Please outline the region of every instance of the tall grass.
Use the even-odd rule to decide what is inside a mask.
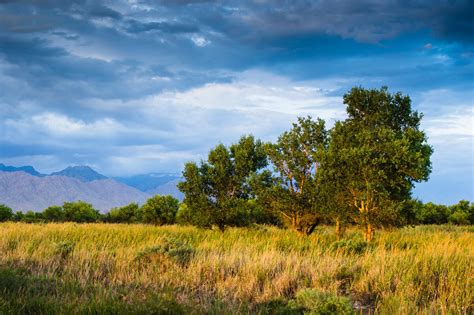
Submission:
[[[290,231],[268,227],[228,229],[224,232],[198,229],[192,227],[106,224],[45,224],[1,223],[0,228],[0,313],[209,313],[213,314],[232,313],[301,313],[306,311],[331,310],[347,309],[347,303],[355,312],[388,314],[433,313],[467,314],[474,312],[474,230],[468,227],[443,227],[427,226],[379,232],[371,245],[362,241],[359,231],[349,230],[345,240],[337,242],[332,228],[320,227],[311,237],[302,237]]]

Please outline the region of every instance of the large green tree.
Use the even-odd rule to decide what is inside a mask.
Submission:
[[[207,161],[202,161],[199,165],[193,162],[186,163],[183,173],[184,181],[177,186],[185,195],[184,202],[187,208],[187,217],[192,221],[188,223],[203,227],[209,227],[216,226],[222,230],[227,226],[240,226],[248,223],[249,215],[254,204],[248,201],[256,197],[252,183],[254,183],[259,171],[267,166],[267,160],[263,143],[250,135],[241,137],[238,143],[233,144],[228,148],[221,143],[209,152]]]
[[[334,183],[333,190],[338,201],[346,204],[340,208],[350,214],[352,209],[357,215],[353,218],[365,228],[364,238],[371,242],[376,225],[390,224],[396,222],[401,201],[409,200],[414,183],[427,180],[431,170],[430,157],[433,149],[427,144],[426,134],[420,129],[421,114],[412,110],[410,97],[399,93],[391,94],[386,87],[379,89],[354,88],[344,96],[348,117],[345,121],[336,123],[331,133],[331,141],[324,166],[327,177],[326,184]]]
[[[267,151],[270,160],[274,168],[274,181],[272,186],[266,190],[264,196],[270,200],[269,205],[278,212],[290,228],[305,234],[310,234],[322,217],[318,201],[318,189],[316,180],[321,162],[326,152],[328,141],[328,133],[325,127],[325,122],[321,119],[313,120],[309,117],[298,117],[298,122],[293,124],[292,129],[283,133],[274,144],[268,144]]]

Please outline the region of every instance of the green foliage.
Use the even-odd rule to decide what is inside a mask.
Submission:
[[[158,225],[170,224],[174,224],[176,221],[176,215],[178,211],[179,205],[179,201],[175,198],[169,195],[165,196],[156,195],[153,197],[148,199],[146,203],[142,207],[140,211],[142,221],[146,223],[150,223]]]
[[[437,205],[430,202],[423,205],[419,209],[417,215],[417,219],[419,223],[424,224],[443,224],[448,222],[448,218],[450,214],[449,207],[442,205]]]
[[[75,202],[65,202],[63,205],[64,216],[66,221],[71,221],[80,223],[89,222],[95,222],[100,219],[100,215],[99,211],[93,208],[92,205],[87,203],[83,201],[79,201]]]
[[[2,222],[10,220],[13,218],[13,212],[11,208],[3,204],[0,204],[0,222]]]
[[[20,221],[28,223],[33,223],[42,222],[43,220],[42,213],[35,212],[31,210],[30,210],[23,214]]]
[[[263,143],[252,136],[242,136],[238,143],[232,145],[228,148],[221,143],[209,152],[207,161],[201,161],[199,166],[192,162],[186,163],[183,173],[184,181],[177,186],[185,195],[184,202],[187,207],[189,222],[194,225],[208,228],[216,225],[222,230],[227,226],[240,226],[249,224],[250,220],[245,215],[246,201],[255,197],[255,190],[254,185],[259,171],[267,165],[267,161]]]
[[[141,214],[140,209],[137,203],[132,203],[122,207],[112,208],[107,214],[105,218],[106,222],[117,223],[134,223],[139,221]]]
[[[452,206],[449,209],[451,213],[448,218],[448,222],[458,225],[463,225],[474,224],[473,220],[474,214],[474,204],[468,202],[470,201],[462,200],[457,204]]]
[[[61,222],[65,220],[65,214],[62,207],[60,206],[51,206],[47,208],[42,212],[42,217],[45,221],[54,222]]]
[[[318,168],[326,152],[328,141],[328,133],[325,128],[325,122],[320,119],[314,122],[310,116],[305,118],[299,117],[298,123],[294,123],[291,130],[283,133],[278,139],[276,143],[267,145],[267,153],[276,173],[271,187],[263,192],[260,198],[269,199],[269,206],[280,214],[283,220],[290,228],[309,235],[322,217],[320,209],[316,206],[318,199],[316,181]]]
[[[366,228],[365,238],[371,241],[373,233],[373,226],[396,224],[399,218],[400,203],[409,199],[414,182],[419,182],[428,179],[431,169],[430,157],[433,149],[427,144],[426,135],[419,128],[422,115],[411,109],[411,98],[400,93],[390,94],[385,86],[381,90],[374,89],[368,90],[361,88],[353,88],[348,94],[344,95],[344,102],[347,106],[348,119],[343,122],[337,122],[331,133],[331,140],[327,157],[323,166],[327,173],[325,183],[330,186],[332,182],[335,187],[331,190],[335,192],[342,203],[349,205],[352,210],[357,211],[356,220]]]
[[[304,289],[297,292],[294,300],[291,300],[289,304],[295,308],[301,308],[304,310],[304,314],[316,314],[320,315],[353,314],[352,306],[351,302],[348,298],[336,296],[329,293],[319,291],[315,289]]]

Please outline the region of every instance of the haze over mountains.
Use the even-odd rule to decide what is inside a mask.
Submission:
[[[92,204],[96,208],[102,211],[107,211],[111,208],[128,204],[132,202],[142,203],[154,194],[170,194],[181,200],[183,195],[177,190],[176,185],[179,181],[179,174],[147,174],[130,177],[109,178],[99,173],[87,166],[70,166],[63,170],[49,174],[42,174],[30,166],[23,166],[19,167],[9,166],[0,163],[0,204],[5,204],[17,211],[25,211],[30,210],[39,211],[51,205],[60,205],[64,202],[82,200]]]

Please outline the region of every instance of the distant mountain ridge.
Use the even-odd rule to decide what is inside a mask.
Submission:
[[[107,177],[97,172],[90,167],[88,166],[70,166],[65,169],[61,171],[51,173],[50,176],[65,176],[73,178],[75,178],[84,182],[87,182],[95,180],[107,179]]]
[[[32,175],[22,171],[14,172],[8,172],[0,171],[0,204],[4,204],[10,207],[16,211],[25,211],[30,210],[39,211],[51,205],[60,205],[64,202],[82,200],[92,204],[97,209],[103,211],[107,211],[114,207],[121,206],[134,202],[143,203],[150,197],[150,195],[111,179],[101,179],[90,181],[83,181],[71,177],[54,175],[41,177]]]
[[[185,196],[177,189],[177,184],[182,180],[178,174],[168,173],[153,173],[124,177],[109,178],[97,172],[89,166],[70,166],[60,171],[49,174],[43,174],[39,172],[32,166],[9,166],[0,163],[0,204],[5,204],[16,210],[26,211],[31,210],[39,211],[51,205],[59,205],[67,201],[82,200],[91,203],[95,208],[107,212],[110,208],[125,205],[131,202],[142,203],[154,194],[171,195],[180,200]]]
[[[0,163],[0,171],[9,172],[17,172],[22,171],[31,175],[36,176],[46,176],[46,175],[39,173],[34,167],[30,166],[19,166],[21,167],[8,166],[2,163]]]
[[[180,178],[180,175],[171,173],[150,173],[148,174],[144,174],[136,175],[128,177],[114,177],[113,179],[128,185],[137,189],[144,192],[150,192],[154,190],[158,187]]]

